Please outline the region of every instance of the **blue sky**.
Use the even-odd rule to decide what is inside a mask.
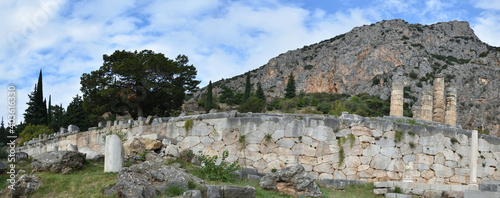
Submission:
[[[8,84],[12,83],[16,85],[18,92],[18,121],[22,119],[29,93],[33,91],[40,68],[44,74],[44,97],[51,95],[53,104],[62,104],[65,108],[76,94],[81,94],[79,90],[81,75],[98,69],[102,64],[102,54],[111,54],[115,50],[138,50],[149,49],[173,59],[179,54],[186,54],[198,71],[198,78],[205,86],[210,80],[215,81],[237,75],[264,65],[272,58],[281,53],[324,40],[349,31],[354,27],[385,20],[400,18],[411,23],[431,24],[443,21],[459,20],[468,21],[481,40],[493,46],[500,46],[500,0],[362,0],[358,1],[344,0],[260,0],[246,1],[224,0],[162,0],[152,1],[109,0],[105,1],[33,0],[28,1],[4,0],[0,3],[0,86],[3,97],[0,101],[0,116],[6,117],[7,113],[6,96]]]

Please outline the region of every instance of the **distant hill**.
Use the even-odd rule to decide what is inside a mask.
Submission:
[[[318,92],[354,94],[365,93],[379,96],[383,99],[390,97],[392,77],[396,76],[401,77],[405,84],[405,102],[414,107],[420,105],[420,94],[423,86],[432,86],[435,75],[441,75],[445,77],[445,86],[455,86],[458,91],[457,106],[458,124],[467,129],[475,129],[481,127],[489,130],[490,134],[499,135],[500,125],[500,48],[491,46],[481,41],[470,27],[468,22],[459,21],[443,22],[431,25],[411,24],[399,19],[379,22],[374,24],[357,27],[347,33],[298,49],[289,51],[271,59],[268,63],[259,68],[229,79],[222,80],[214,83],[214,93],[218,94],[222,86],[226,86],[243,93],[245,81],[245,74],[251,74],[251,80],[256,90],[256,82],[261,82],[268,100],[283,97],[288,75],[293,71],[298,92],[313,93]],[[201,93],[195,93],[194,101]]]

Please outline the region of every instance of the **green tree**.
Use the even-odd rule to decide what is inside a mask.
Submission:
[[[243,97],[242,103],[243,103],[249,98],[250,98],[251,89],[250,74],[248,73],[246,77],[245,91]]]
[[[84,108],[86,111],[94,114],[101,115],[106,112],[121,114],[129,113],[135,118],[140,116],[149,115],[168,116],[175,111],[178,111],[183,103],[186,93],[196,91],[197,85],[201,82],[194,79],[197,73],[196,68],[192,65],[188,65],[188,58],[184,55],[180,55],[174,60],[169,59],[160,53],[156,53],[150,50],[144,50],[140,52],[119,51],[117,50],[111,55],[103,55],[104,62],[100,69],[92,72],[83,74],[81,78],[81,91],[83,92]]]
[[[24,113],[24,117],[25,123],[35,124],[36,125],[47,124],[47,108],[43,98],[42,72],[42,70],[40,70],[38,81],[33,92],[32,92],[28,95],[29,99],[29,102],[27,103],[28,107]]]
[[[262,100],[255,97],[250,97],[248,100],[239,106],[238,111],[243,113],[250,112],[258,113],[259,112],[263,112],[264,110],[265,105],[265,101]]]
[[[93,124],[90,122],[89,117],[90,117],[88,113],[84,110],[82,97],[78,95],[75,95],[77,96],[73,98],[72,102],[68,105],[66,114],[64,116],[64,120],[63,125],[66,126],[71,125],[75,125],[79,127],[81,131],[86,131],[90,126],[91,128]]]
[[[47,124],[50,124],[52,121],[52,117],[51,102],[51,95],[49,95],[49,100],[47,114]]]
[[[2,118],[0,125],[0,144],[2,145],[6,145],[8,143],[7,136],[9,136],[9,135],[6,128],[5,127],[3,117]]]
[[[296,95],[296,91],[295,82],[294,78],[293,73],[290,73],[288,81],[286,87],[285,94],[285,98],[286,98],[290,99],[295,97]]]
[[[262,90],[261,84],[259,81],[257,84],[256,96],[257,98],[265,101],[266,100],[263,89]]]
[[[225,103],[229,105],[233,105],[235,102],[234,91],[233,93],[232,89],[226,86],[223,86],[222,89],[220,97],[219,95],[219,100],[221,103]]]
[[[210,81],[208,86],[207,89],[207,95],[205,105],[205,110],[207,113],[212,109],[214,108],[214,103],[212,91],[213,87],[211,81]]]

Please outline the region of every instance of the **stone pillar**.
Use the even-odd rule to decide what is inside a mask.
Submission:
[[[119,172],[122,167],[123,167],[123,163],[124,159],[123,160],[124,153],[123,146],[121,140],[117,135],[113,134],[111,135],[106,136],[105,151],[105,157],[104,172]]]
[[[477,130],[473,130],[472,133],[470,140],[471,152],[471,160],[469,165],[470,171],[470,180],[469,184],[472,188],[476,188],[478,187],[477,180],[477,165],[478,157],[478,132]]]
[[[391,98],[390,111],[390,115],[401,116],[403,116],[403,104],[404,98],[403,91],[404,87],[402,82],[400,80],[394,79],[393,78],[392,85]]]
[[[421,110],[420,106],[413,106],[412,110],[413,114],[413,118],[416,119],[420,119],[420,114]]]
[[[432,87],[428,86],[424,86],[421,93],[421,105],[420,110],[421,110],[419,119],[424,120],[432,121],[433,115],[433,92]]]
[[[451,125],[456,125],[457,114],[456,113],[456,95],[457,93],[456,88],[452,87],[448,87],[450,88],[446,88],[446,104],[445,119],[445,123]]]
[[[439,76],[435,78],[434,83],[434,92],[433,121],[437,122],[444,123],[445,107],[444,88],[444,78],[440,76]]]

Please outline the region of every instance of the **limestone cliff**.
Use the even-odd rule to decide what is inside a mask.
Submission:
[[[289,51],[271,59],[268,63],[257,69],[250,72],[252,83],[261,82],[264,90],[269,99],[276,97],[283,97],[287,78],[292,71],[295,77],[297,90],[308,93],[315,92],[321,92],[355,94],[366,92],[372,95],[379,95],[384,99],[390,97],[392,77],[397,76],[403,79],[405,90],[405,102],[413,105],[413,109],[420,109],[422,87],[432,86],[436,75],[445,77],[445,87],[455,87],[457,91],[457,123],[468,129],[483,127],[489,129],[491,134],[498,134],[500,129],[500,48],[491,46],[479,40],[470,27],[468,22],[458,21],[444,22],[430,25],[410,24],[402,20],[389,20],[354,28],[351,32],[298,49]],[[215,94],[223,84],[241,92],[244,90],[245,76],[241,75],[214,83],[215,87]]]

